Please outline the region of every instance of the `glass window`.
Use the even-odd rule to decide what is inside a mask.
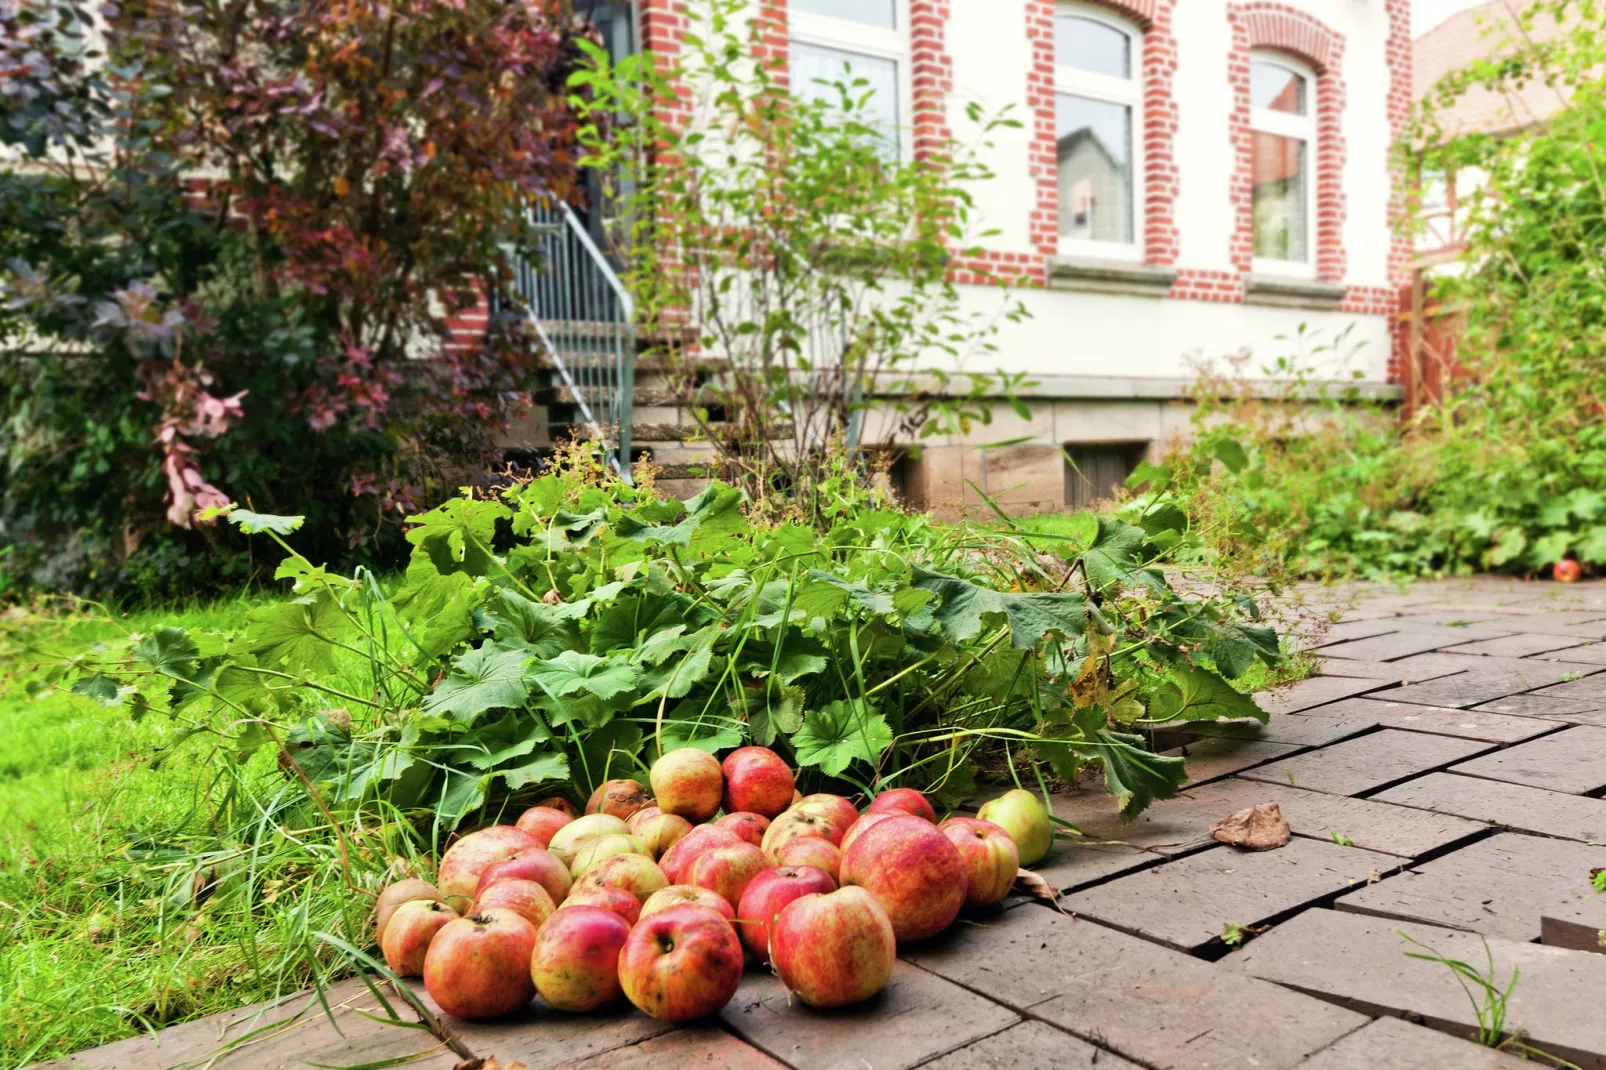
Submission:
[[[1132,112],[1130,106],[1063,93],[1056,98],[1056,136],[1058,176],[1058,210],[1061,236],[1078,240],[1124,243],[1133,242],[1132,193]]]
[[[1131,77],[1131,36],[1107,22],[1075,15],[1060,15],[1056,21],[1055,62],[1057,66],[1124,79]]]
[[[1251,106],[1302,116],[1306,114],[1306,79],[1301,75],[1280,64],[1264,61],[1256,61],[1251,63]]]
[[[1259,270],[1304,275],[1312,271],[1312,195],[1311,166],[1315,129],[1308,96],[1312,77],[1284,59],[1257,58],[1251,61],[1252,197],[1253,253]]]
[[[898,64],[890,59],[859,54],[794,40],[790,56],[790,78],[798,96],[807,100],[820,99],[835,100],[839,97],[833,83],[844,83],[856,97],[865,90],[853,90],[852,82],[863,79],[873,93],[868,102],[865,118],[884,131],[889,140],[896,146],[899,123]]]
[[[888,30],[896,29],[896,0],[791,0],[789,14],[800,12],[828,17]]]

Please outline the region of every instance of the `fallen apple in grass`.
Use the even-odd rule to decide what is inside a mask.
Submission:
[[[509,879],[531,880],[541,885],[555,903],[562,902],[570,890],[572,878],[567,866],[555,855],[543,848],[533,847],[486,867],[481,874],[475,890],[477,899],[487,887],[500,880]]]
[[[432,941],[441,928],[459,917],[456,911],[435,900],[412,900],[402,904],[394,912],[380,944],[387,966],[400,977],[416,977],[422,975],[426,955]]]
[[[593,906],[565,905],[543,926],[534,945],[528,971],[541,998],[556,1010],[581,1013],[599,1009],[621,996],[618,960],[632,926],[613,911]]]
[[[699,855],[690,865],[687,882],[716,892],[734,906],[738,905],[749,882],[760,873],[772,866],[760,849],[743,841],[729,846],[715,848]]]
[[[867,813],[880,813],[884,812],[903,813],[922,818],[934,824],[938,821],[934,808],[923,794],[913,789],[905,788],[897,788],[885,791],[875,797],[867,809]]]
[[[893,817],[910,815],[888,811],[884,811],[873,814],[865,813],[842,837],[839,846],[845,854],[856,839],[877,824]]]
[[[826,839],[809,837],[789,840],[769,856],[778,867],[814,867],[827,873],[835,882],[839,878],[842,855],[841,849]]]
[[[650,769],[649,780],[657,806],[665,813],[682,817],[694,823],[706,821],[719,810],[724,790],[724,778],[719,760],[707,752],[693,747],[683,747],[661,755]]]
[[[954,921],[966,895],[966,870],[958,850],[945,834],[923,818],[899,814],[878,822],[856,838],[844,853],[841,869],[841,884],[861,886],[871,893],[886,911],[898,942],[923,940],[945,930]]]
[[[617,779],[604,782],[593,792],[586,806],[586,815],[603,814],[625,819],[637,811],[654,804],[653,796],[647,788],[635,780],[625,779]]]
[[[563,906],[586,906],[606,909],[618,915],[630,925],[634,925],[640,917],[641,901],[629,892],[617,887],[594,886],[584,888],[576,887]]]
[[[1047,812],[1039,798],[1031,792],[1017,788],[984,804],[978,811],[977,817],[1001,827],[1015,843],[1019,852],[1019,865],[1033,866],[1048,854],[1053,842],[1053,827]]]
[[[1581,576],[1581,565],[1577,560],[1570,558],[1563,558],[1553,565],[1552,572],[1554,580],[1563,583],[1569,583],[1576,582]]]
[[[418,900],[444,902],[444,897],[436,887],[428,882],[417,878],[409,878],[389,884],[379,895],[375,908],[376,929],[375,942],[381,942],[388,922],[398,908],[405,903]]]
[[[743,923],[738,930],[742,941],[761,963],[769,963],[772,926],[783,908],[804,895],[836,891],[837,882],[823,870],[812,867],[777,867],[760,872],[748,884],[741,897],[737,912]]]
[[[654,893],[642,905],[638,921],[677,906],[690,905],[703,906],[713,910],[733,923],[736,916],[734,906],[713,890],[691,885],[680,884],[668,886]]]
[[[807,838],[818,838],[834,844],[840,843],[843,838],[843,830],[829,817],[817,812],[792,809],[782,813],[772,821],[762,840],[762,848],[772,859],[783,845],[796,839]]]
[[[660,868],[671,884],[684,884],[691,883],[687,878],[690,865],[698,855],[712,849],[746,842],[731,830],[715,825],[702,825],[696,827],[667,850],[658,860]]]
[[[832,820],[845,834],[859,819],[861,815],[851,802],[843,796],[824,793],[818,793],[803,797],[794,803],[790,809],[820,814]]]
[[[771,823],[770,819],[760,814],[749,812],[735,812],[720,817],[714,824],[730,829],[743,839],[755,846],[761,846],[765,834]]]
[[[842,1007],[865,1001],[880,992],[890,979],[896,957],[896,941],[892,923],[879,901],[862,887],[848,886],[832,892],[803,895],[782,908],[773,925],[770,947],[773,964],[783,983],[807,1005],[822,1008]]]
[[[596,887],[611,887],[626,891],[643,903],[649,896],[667,886],[668,882],[660,868],[651,858],[641,854],[623,853],[607,856],[590,867],[574,885],[574,891]]]
[[[512,878],[503,878],[485,887],[477,895],[471,913],[479,913],[491,909],[507,909],[517,913],[539,929],[557,908],[556,902],[543,885],[533,880]]]
[[[540,848],[540,844],[532,834],[510,825],[497,825],[469,834],[450,847],[442,858],[438,874],[438,888],[450,906],[454,900],[465,906],[472,899],[482,874],[486,868],[531,848]]]
[[[957,847],[967,875],[964,905],[972,909],[996,905],[1008,895],[1014,884],[1019,867],[1019,852],[1014,842],[1004,830],[991,822],[973,818],[951,817],[939,824],[938,829]]]
[[[743,973],[743,948],[731,923],[709,908],[687,905],[665,910],[641,921],[631,932],[619,956],[619,979],[625,995],[636,1007],[655,1019],[672,1022],[692,1021],[715,1014],[734,996]]]
[[[780,756],[768,748],[749,746],[732,751],[724,760],[722,767],[725,784],[723,807],[727,813],[755,812],[773,820],[791,805],[795,794],[793,773]]]
[[[466,1019],[494,1018],[526,1007],[535,991],[531,976],[531,959],[536,940],[536,929],[527,920],[510,910],[494,908],[446,923],[435,935],[426,955],[422,974],[428,995],[447,1013]]]
[[[547,807],[532,807],[524,811],[514,825],[534,836],[542,847],[546,847],[558,830],[575,820],[573,816],[555,808]]]

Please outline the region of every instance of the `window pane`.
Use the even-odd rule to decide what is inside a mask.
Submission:
[[[1102,21],[1063,14],[1056,19],[1056,65],[1125,79],[1131,77],[1131,37]]]
[[[1275,63],[1256,61],[1251,63],[1251,102],[1253,107],[1300,115],[1306,115],[1306,79],[1295,72]]]
[[[1300,139],[1281,137],[1256,131],[1254,135],[1253,182],[1254,255],[1262,258],[1302,262],[1307,260],[1307,188],[1306,143]]]
[[[831,17],[884,29],[896,29],[895,0],[791,0],[790,10]]]
[[[791,83],[796,96],[805,100],[840,101],[840,95],[833,83],[847,84],[855,98],[867,90],[873,93],[860,117],[867,124],[881,129],[895,154],[900,123],[897,62],[888,59],[864,55],[793,41],[789,58]],[[853,88],[851,83],[859,78],[868,83],[867,87]]]
[[[1063,94],[1056,96],[1056,128],[1058,176],[1059,235],[1084,240],[1129,243],[1133,242],[1131,110],[1130,106]]]

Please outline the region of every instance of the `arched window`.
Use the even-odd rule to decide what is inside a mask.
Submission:
[[[1138,238],[1142,193],[1139,127],[1142,115],[1142,33],[1131,25],[1096,8],[1079,4],[1063,4],[1057,10],[1055,30],[1055,95],[1059,246],[1062,255],[1089,255],[1141,259],[1142,251]]]
[[[885,132],[890,154],[898,156],[902,129],[909,123],[907,90],[909,86],[906,0],[791,0],[788,10],[791,36],[789,62],[792,90],[806,100],[822,95],[835,100],[834,83],[863,79],[873,92],[865,119]]]
[[[1256,270],[1282,274],[1314,274],[1312,223],[1313,154],[1316,137],[1314,89],[1317,80],[1307,67],[1280,54],[1256,53],[1250,60],[1250,123],[1253,137],[1252,182],[1253,252]]]

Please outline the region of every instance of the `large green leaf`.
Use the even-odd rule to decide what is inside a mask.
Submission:
[[[1241,693],[1215,672],[1196,666],[1181,664],[1172,667],[1165,682],[1150,700],[1149,717],[1156,721],[1185,720],[1193,721],[1250,718],[1266,723],[1268,716],[1249,696]]]
[[[455,769],[448,769],[435,802],[436,821],[447,828],[454,828],[464,816],[483,805],[488,785],[495,774]]]
[[[266,532],[271,532],[281,535],[289,535],[298,530],[304,523],[305,516],[282,516],[257,513],[236,507],[228,513],[227,520],[238,527],[246,534],[256,534]]]
[[[819,768],[828,776],[840,775],[856,760],[873,764],[893,740],[892,732],[883,715],[868,713],[862,702],[839,700],[808,713],[801,728],[791,739],[799,765]]]
[[[1123,819],[1131,819],[1156,800],[1173,797],[1185,781],[1184,759],[1159,755],[1147,750],[1142,736],[1105,729],[1097,733],[1098,745],[1085,747],[1086,756],[1100,761],[1104,768],[1106,787],[1117,797],[1119,812]]]
[[[161,675],[183,679],[191,679],[196,671],[199,648],[188,632],[181,628],[165,626],[141,638],[134,646],[134,654]]]
[[[1088,606],[1084,596],[1077,593],[1017,593],[996,591],[961,578],[928,571],[917,566],[914,570],[913,586],[933,593],[941,603],[927,612],[945,639],[956,641],[974,638],[981,632],[984,617],[1000,617],[1008,622],[1012,646],[1018,650],[1032,650],[1052,631],[1070,640],[1083,632],[1087,624]]]
[[[524,669],[531,656],[527,648],[495,641],[468,651],[453,660],[450,672],[423,702],[424,712],[439,716],[448,716],[461,723],[471,723],[482,713],[490,709],[522,707],[528,695]]]
[[[740,746],[743,741],[742,731],[722,719],[711,717],[706,719],[665,720],[662,729],[662,749],[664,753],[687,746],[699,748],[713,754]]]
[[[515,767],[497,770],[497,775],[501,776],[508,789],[516,791],[528,785],[562,781],[567,780],[569,776],[568,760],[563,753],[554,751],[540,756]]]
[[[1096,520],[1096,533],[1092,542],[1079,558],[1088,580],[1095,590],[1101,591],[1113,585],[1142,585],[1158,590],[1165,590],[1164,578],[1156,571],[1142,567],[1147,538],[1143,529],[1114,517],[1100,515]]]
[[[1216,626],[1214,637],[1205,645],[1205,652],[1228,679],[1236,679],[1248,671],[1257,657],[1268,666],[1274,666],[1282,659],[1277,632],[1269,627],[1255,626],[1229,621]]]
[[[454,754],[454,764],[466,763],[478,769],[487,770],[500,766],[511,760],[531,753],[538,744],[550,741],[551,734],[538,718],[528,713],[512,713],[497,721],[479,726],[472,731],[454,739],[446,749]]]
[[[702,492],[685,502],[685,515],[674,525],[648,523],[628,513],[619,517],[614,526],[618,536],[634,541],[689,546],[694,536],[723,533],[738,529],[744,521],[740,510],[744,496],[739,489],[713,482]]]
[[[610,699],[634,688],[638,682],[637,671],[622,655],[606,658],[571,650],[561,652],[556,657],[535,663],[528,672],[528,677],[554,699],[581,693],[589,694],[603,700]]]
[[[437,572],[443,575],[464,572],[472,576],[485,576],[495,569],[498,562],[490,550],[494,537],[496,523],[513,515],[507,507],[496,501],[456,498],[424,514],[407,519],[415,526],[407,531],[406,538],[425,554]]]
[[[549,658],[580,643],[580,635],[572,613],[563,605],[553,606],[533,600],[514,590],[502,588],[491,593],[483,608],[474,612],[475,623],[483,630],[490,631],[495,638],[524,644],[534,657]]]
[[[333,673],[336,669],[333,643],[349,641],[354,634],[351,622],[327,592],[320,591],[296,599],[252,610],[247,617],[247,627],[234,649],[255,658],[258,664],[268,668],[282,668],[291,672]]]

